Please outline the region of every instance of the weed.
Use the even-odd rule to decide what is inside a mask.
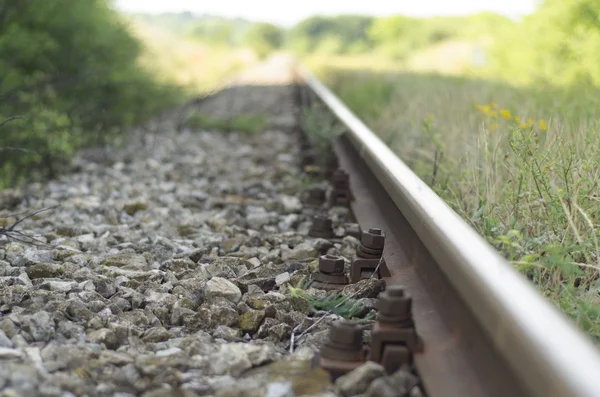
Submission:
[[[358,317],[364,317],[363,320],[371,319],[372,316],[365,316],[365,310],[364,306],[359,300],[353,299],[349,299],[340,291],[330,291],[322,298],[317,298],[310,295],[307,291],[311,284],[304,276],[298,283],[296,287],[289,287],[290,295],[302,298],[309,302],[312,312],[325,311],[336,314],[347,319]],[[340,305],[343,301],[344,303]]]
[[[600,182],[600,136],[597,132],[600,113],[594,105],[599,91],[592,88],[572,90],[517,88],[488,81],[431,75],[399,73],[395,75],[345,71],[328,71],[329,84],[352,109],[425,181],[460,215],[494,246],[552,302],[569,316],[599,344],[600,340],[600,251],[599,247],[600,199],[598,193]]]
[[[328,159],[332,152],[332,144],[334,140],[344,132],[344,128],[334,116],[319,103],[313,104],[313,106],[301,109],[301,119],[302,127],[307,135],[310,142],[318,157],[324,162]],[[326,166],[323,162],[320,166]]]
[[[263,115],[258,115],[240,114],[227,119],[216,118],[200,112],[194,112],[189,117],[187,121],[187,126],[192,129],[202,129],[224,131],[240,132],[250,134],[254,134],[263,131],[266,125],[266,117]]]

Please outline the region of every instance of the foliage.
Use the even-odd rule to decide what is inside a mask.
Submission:
[[[600,136],[596,132],[600,118],[599,90],[593,87],[553,88],[518,88],[505,84],[474,79],[410,73],[383,74],[345,71],[330,71],[326,76],[330,85],[353,110],[426,182],[459,214],[501,252],[550,299],[600,343],[600,282],[600,245],[599,241],[600,205],[597,195],[600,178],[598,163],[600,156]]]
[[[237,18],[233,19],[215,16],[209,16],[203,15],[194,19],[188,29],[191,36],[209,44],[230,46],[232,47],[242,45],[245,37],[253,26],[252,22]]]
[[[131,16],[135,19],[172,31],[180,33],[186,32],[198,26],[199,25],[197,16],[190,12],[182,12],[178,13],[145,14],[132,14]],[[208,22],[221,19],[217,17],[201,16],[202,20]]]
[[[505,29],[499,32],[495,45],[490,52],[491,65],[490,75],[498,76],[516,83],[545,83],[566,85],[575,84],[600,84],[600,71],[597,66],[600,61],[600,26],[597,21],[600,14],[600,3],[595,0],[545,0],[538,10],[512,29]]]
[[[122,129],[140,122],[174,100],[176,92],[153,82],[148,75],[139,70],[136,63],[140,48],[105,1],[79,1],[57,0],[49,2],[2,0],[0,4],[0,109],[0,121],[16,115],[20,118],[1,126],[0,146],[24,149],[3,151],[0,160],[0,186],[17,183],[35,172],[42,176],[53,176],[57,168],[67,161],[76,149],[85,145],[104,143],[119,135]]]
[[[201,129],[216,130],[238,132],[253,134],[263,131],[266,125],[266,115],[261,115],[241,114],[233,116],[228,119],[216,118],[200,112],[194,112],[188,117],[187,126],[192,129]]]
[[[311,282],[304,277],[301,278],[296,287],[289,286],[289,291],[292,296],[298,297],[308,301],[312,312],[325,311],[338,315],[347,319],[362,317],[366,320],[371,318],[365,317],[366,311],[363,304],[358,300],[349,298],[340,291],[329,291],[324,297],[320,298],[312,296],[309,292]]]
[[[341,16],[330,17],[318,16],[310,17],[300,22],[291,29],[288,36],[288,44],[290,48],[302,53],[310,52],[343,53],[361,52],[367,50],[370,45],[370,41],[366,34],[367,30],[373,21],[373,17],[354,15],[339,15]]]
[[[323,160],[327,159],[332,151],[332,144],[336,137],[340,136],[345,130],[345,129],[333,115],[320,103],[316,103],[311,106],[301,109],[301,125],[311,144],[311,147],[315,150],[318,157]],[[326,164],[319,164],[323,166]]]
[[[284,32],[282,28],[268,23],[255,23],[249,28],[244,37],[244,43],[255,51],[260,58],[264,58],[273,51],[282,47],[284,36]]]

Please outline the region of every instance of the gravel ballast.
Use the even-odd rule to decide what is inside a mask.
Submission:
[[[297,138],[291,133],[295,122],[292,87],[243,87],[221,93],[199,104],[209,110],[254,100],[269,117],[266,131],[256,135],[183,129],[178,112],[138,132],[126,147],[114,152],[84,151],[71,164],[70,171],[55,180],[0,193],[0,216],[59,205],[22,222],[19,230],[35,238],[34,245],[0,236],[0,396],[301,396],[338,396],[326,373],[312,364],[313,355],[327,336],[328,326],[339,316],[331,315],[296,344],[296,351],[290,356],[288,346],[292,329],[302,332],[315,321],[307,302],[289,293],[288,287],[309,274],[320,254],[352,255],[358,241],[350,236],[337,243],[307,237],[312,218],[301,202],[303,176],[298,163]],[[14,218],[0,219],[9,225]]]

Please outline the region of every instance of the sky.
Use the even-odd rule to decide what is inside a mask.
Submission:
[[[381,16],[397,14],[420,17],[456,15],[462,15],[485,11],[493,11],[514,18],[527,14],[533,11],[539,0],[301,0],[297,1],[251,0],[114,0],[118,9],[128,12],[156,13],[190,11],[194,13],[217,15],[229,17],[240,17],[251,20],[264,21],[289,26],[311,15],[364,14]]]

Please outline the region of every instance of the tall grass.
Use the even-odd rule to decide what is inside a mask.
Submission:
[[[598,279],[600,268],[599,217],[600,149],[600,91],[589,87],[561,90],[544,87],[526,89],[482,80],[422,74],[361,72],[330,70],[323,76],[333,90],[425,181],[453,208],[493,245],[547,297],[569,316],[598,343],[600,339],[600,283]]]

